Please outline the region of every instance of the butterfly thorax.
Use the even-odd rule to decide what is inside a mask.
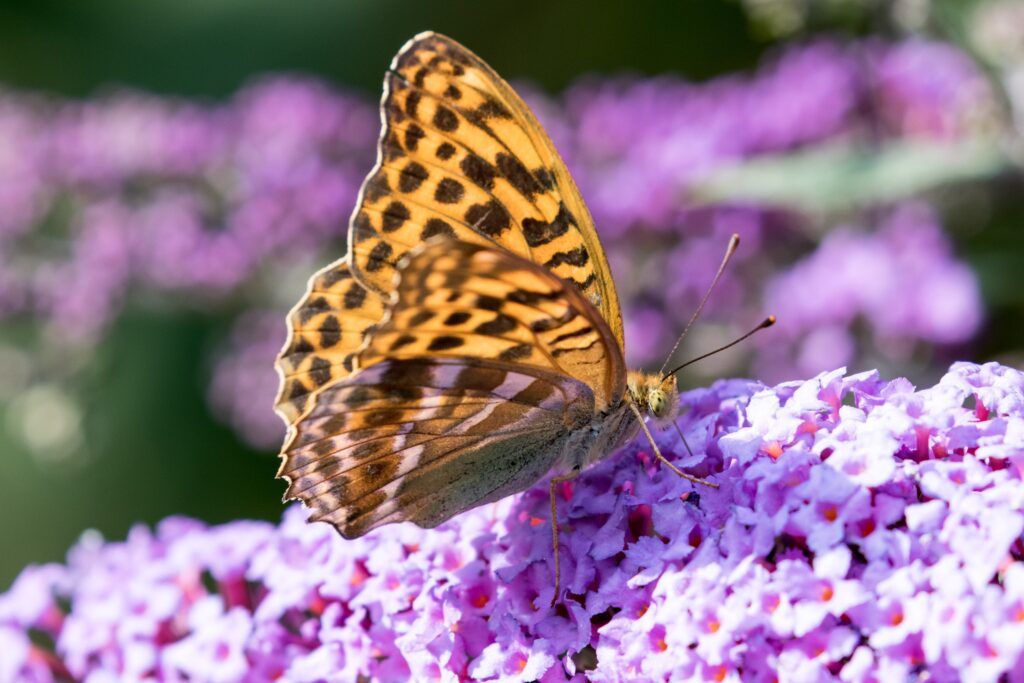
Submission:
[[[579,430],[567,444],[565,451],[570,456],[563,466],[564,470],[581,469],[609,455],[633,439],[639,433],[640,425],[629,403],[635,404],[641,414],[652,419],[657,423],[670,419],[676,414],[679,397],[674,380],[664,382],[660,376],[631,370],[627,377],[627,393],[621,400],[595,415],[588,429]]]

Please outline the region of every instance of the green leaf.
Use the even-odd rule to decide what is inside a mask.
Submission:
[[[689,199],[699,202],[747,201],[814,212],[843,211],[863,206],[886,203],[955,183],[994,176],[1008,166],[1008,162],[994,141],[976,139],[945,143],[914,141],[900,141],[875,149],[846,145],[813,148],[787,154],[757,157],[741,164],[716,170],[690,188]]]

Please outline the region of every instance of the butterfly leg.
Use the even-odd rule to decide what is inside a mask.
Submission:
[[[567,481],[572,480],[579,476],[580,470],[576,469],[567,474],[552,477],[549,487],[553,552],[554,557],[555,579],[554,593],[552,597],[551,606],[554,606],[560,597],[561,583],[560,568],[559,535],[557,520],[556,491],[558,485]]]
[[[719,488],[718,484],[685,473],[664,457],[656,443],[646,423],[642,414],[633,402],[629,401],[630,406],[637,418],[641,427],[649,442],[657,459],[661,462],[677,475],[693,483],[707,486],[711,488]]]

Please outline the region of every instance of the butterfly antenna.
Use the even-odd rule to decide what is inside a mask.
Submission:
[[[749,331],[738,338],[720,347],[689,360],[670,371],[664,374],[662,380],[666,380],[674,375],[679,371],[692,364],[728,349],[747,339],[760,330],[770,327],[775,324],[776,319],[773,315],[766,318],[754,328]]]
[[[733,234],[730,239],[725,253],[718,269],[710,285],[706,291],[699,305],[686,325],[666,358],[659,371],[663,374],[669,362],[692,326],[700,316],[710,296],[720,279],[733,255],[739,246],[740,238],[738,234]]]

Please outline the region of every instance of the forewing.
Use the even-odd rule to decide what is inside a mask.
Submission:
[[[584,384],[543,369],[493,361],[442,357],[438,358],[386,359],[325,388],[315,396],[315,407],[297,424],[297,430],[283,452],[279,476],[290,481],[285,499],[300,499],[312,512],[311,519],[329,522],[350,539],[383,524],[407,520],[430,528],[465,510],[523,490],[543,476],[557,460],[567,436],[590,422],[594,413],[594,397]]]
[[[614,283],[591,217],[570,174],[538,120],[513,90],[481,59],[448,37],[424,32],[405,45],[395,59],[385,80],[378,162],[365,183],[350,229],[350,250],[357,279],[384,296],[389,293],[395,268],[403,255],[430,237],[442,235],[479,244],[491,241],[546,268],[575,285],[602,314],[620,348],[623,344],[621,316]]]
[[[275,408],[286,424],[293,425],[310,404],[311,395],[333,380],[348,376],[352,371],[355,352],[362,346],[366,336],[380,320],[384,311],[384,301],[375,293],[368,290],[353,278],[346,257],[318,271],[310,280],[305,294],[288,316],[288,337],[276,361],[276,366],[281,380]]]
[[[625,389],[625,366],[617,343],[601,315],[575,288],[538,265],[499,248],[437,238],[406,256],[387,314],[357,358],[356,365],[361,369],[387,359],[430,357],[491,359],[555,371],[586,383],[593,392],[598,412],[620,401]]]

